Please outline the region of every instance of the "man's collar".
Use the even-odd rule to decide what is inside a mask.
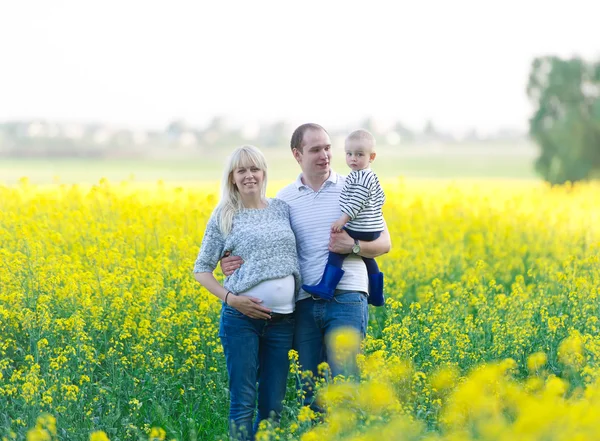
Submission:
[[[295,182],[296,187],[298,190],[305,186],[305,185],[302,181],[302,173],[300,173],[297,178]]]
[[[336,172],[331,169],[330,170],[330,175],[326,181],[325,182],[325,183],[329,182],[333,184],[336,184],[339,178],[339,176]],[[304,187],[307,187],[307,185],[303,183],[302,178],[303,174],[301,173],[300,173],[295,182],[296,187],[298,190]]]

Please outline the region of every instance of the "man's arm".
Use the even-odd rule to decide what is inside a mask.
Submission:
[[[220,261],[221,268],[222,272],[225,276],[229,276],[233,274],[233,272],[241,266],[243,262],[242,258],[238,256],[231,256],[229,251],[226,251],[223,258]]]
[[[359,241],[361,250],[359,254],[361,257],[374,258],[387,253],[391,250],[391,240],[387,226],[387,224],[384,219],[384,229],[378,239],[371,241]],[[351,254],[354,241],[345,231],[338,233],[332,233],[330,237],[329,246],[329,251],[341,254]]]

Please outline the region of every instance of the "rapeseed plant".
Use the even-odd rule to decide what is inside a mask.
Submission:
[[[553,188],[540,183],[481,182],[477,185],[391,181],[384,183],[387,196],[385,215],[393,242],[392,252],[378,259],[386,277],[386,308],[372,309],[367,339],[341,332],[330,343],[339,345],[338,363],[352,363],[358,353],[359,378],[332,380],[328,365],[321,365],[318,379],[300,371],[294,351],[283,420],[277,428],[265,422],[259,440],[530,440],[600,439],[596,422],[600,416],[600,309],[600,193],[597,183]],[[224,439],[227,428],[227,378],[218,332],[219,302],[195,283],[190,272],[209,216],[217,201],[217,193],[207,187],[101,182],[94,186],[60,185],[38,187],[23,179],[17,187],[0,187],[0,434],[2,441],[72,439]],[[295,389],[295,381],[311,380],[326,411],[323,415],[301,405],[303,393]]]

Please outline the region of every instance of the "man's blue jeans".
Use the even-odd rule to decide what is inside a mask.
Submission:
[[[318,365],[322,362],[328,362],[333,376],[342,375],[346,376],[357,375],[358,371],[355,363],[340,365],[335,362],[336,358],[327,344],[328,334],[334,330],[343,327],[350,327],[359,332],[361,337],[365,338],[368,320],[368,307],[366,294],[359,292],[338,292],[331,301],[311,297],[298,301],[295,309],[296,325],[294,339],[294,348],[298,351],[300,368],[302,371],[311,370],[315,379],[318,374]],[[314,383],[309,379],[303,380],[304,398],[304,405],[313,405],[313,399]]]
[[[219,333],[224,351],[229,378],[230,400],[230,409],[229,418],[231,439],[252,440],[261,420],[271,418],[278,423],[283,406],[289,369],[289,361],[288,354],[292,346],[294,331],[294,315],[268,320],[251,319],[232,307],[224,304],[222,308]],[[253,426],[252,422],[257,404],[258,397],[258,412]]]

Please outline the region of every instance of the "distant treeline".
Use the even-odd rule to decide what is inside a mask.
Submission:
[[[100,124],[58,123],[43,120],[0,122],[0,157],[24,158],[29,157],[95,157],[100,158],[151,157],[181,154],[191,154],[217,148],[231,148],[238,145],[249,143],[265,148],[288,148],[290,136],[294,128],[284,122],[277,122],[256,127],[236,127],[228,124],[225,118],[215,117],[207,127],[200,129],[191,126],[180,120],[174,121],[167,125],[164,130],[136,130]],[[503,130],[491,136],[481,136],[475,130],[459,138],[438,130],[430,120],[421,130],[413,130],[400,123],[381,129],[373,119],[366,119],[360,126],[373,132],[380,145],[397,146],[434,143],[436,142],[453,143],[493,141],[509,142],[523,139],[525,135],[517,131]],[[331,135],[343,137],[351,130],[358,127],[352,127],[347,130],[332,131]]]

